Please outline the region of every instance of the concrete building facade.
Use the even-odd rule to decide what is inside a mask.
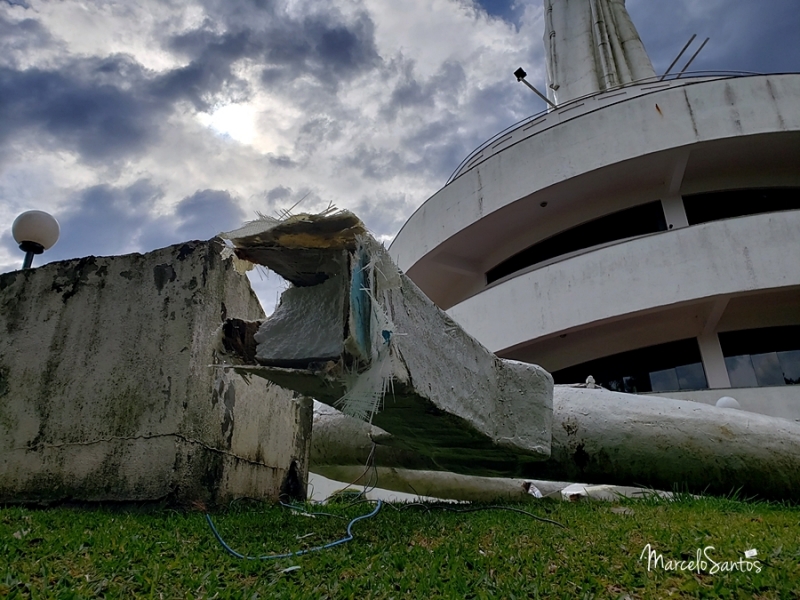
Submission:
[[[390,247],[391,256],[419,287],[468,331],[499,356],[538,364],[553,373],[556,383],[580,383],[591,374],[598,383],[615,391],[647,393],[713,403],[721,396],[734,396],[746,410],[800,420],[800,299],[800,74],[746,75],[706,74],[663,79],[652,77],[561,100],[556,108],[531,118],[482,145],[466,159],[443,188],[424,203],[405,224]]]

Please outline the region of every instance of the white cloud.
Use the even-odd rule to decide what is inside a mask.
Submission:
[[[538,0],[525,3],[514,25],[488,14],[468,0],[347,1],[277,0],[112,1],[30,0],[30,8],[0,4],[0,16],[10,23],[0,44],[17,117],[0,115],[0,226],[7,230],[18,211],[35,207],[67,215],[78,227],[71,203],[88,198],[117,203],[113,217],[141,233],[114,246],[108,237],[102,251],[149,250],[148,244],[178,242],[188,226],[176,210],[202,189],[239,205],[245,215],[273,214],[306,198],[296,210],[320,210],[330,203],[357,211],[380,238],[389,241],[412,211],[438,189],[465,154],[496,132],[543,107],[542,103],[513,79],[512,72],[522,65],[534,84],[543,86],[542,9]],[[690,3],[676,21],[718,14],[734,0],[714,0],[714,4]],[[19,260],[7,236],[0,232],[0,271],[18,267]],[[628,0],[632,13],[639,13],[648,35],[658,32],[648,17],[658,11],[643,0]],[[281,284],[275,276],[265,282],[252,277],[268,311]],[[682,39],[652,38],[665,55],[683,43]],[[13,26],[27,20],[25,32]],[[657,14],[660,28],[666,9]]]

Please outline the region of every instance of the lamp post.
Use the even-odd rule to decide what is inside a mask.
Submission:
[[[31,210],[20,214],[15,220],[12,226],[12,234],[21,249],[26,253],[22,269],[27,269],[31,267],[34,255],[39,254],[50,248],[57,242],[60,232],[60,227],[56,219],[51,215],[45,212],[37,210]]]

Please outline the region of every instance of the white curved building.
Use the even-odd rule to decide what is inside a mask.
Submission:
[[[715,403],[722,395],[736,398],[744,409],[800,420],[800,313],[800,74],[687,76],[662,80],[654,76],[624,84],[604,76],[607,61],[595,60],[594,93],[576,98],[565,91],[585,88],[586,70],[570,69],[570,61],[586,59],[584,46],[577,57],[557,54],[549,42],[550,99],[558,106],[499,135],[467,157],[448,183],[414,212],[389,249],[398,266],[435,302],[492,351],[503,357],[540,364],[554,375],[556,383],[579,383],[589,375],[606,388]],[[615,49],[613,28],[593,30],[573,14],[577,32],[549,30],[565,20],[558,6],[577,6],[564,0],[544,0],[549,16],[547,38],[563,47],[573,38],[605,41],[598,47]],[[587,8],[608,11],[608,20],[625,7],[623,0],[589,0]],[[553,63],[562,71],[561,84],[553,84]],[[579,72],[580,87],[562,75]],[[641,53],[632,61],[642,67]]]

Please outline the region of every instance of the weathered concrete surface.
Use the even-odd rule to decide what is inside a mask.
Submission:
[[[534,480],[575,481],[670,490],[676,488],[697,493],[725,494],[740,488],[742,494],[782,500],[797,500],[800,496],[800,425],[783,419],[685,401],[650,396],[644,397],[593,389],[556,386],[554,392],[553,433],[550,459],[506,473]],[[364,467],[374,438],[380,441],[380,433],[363,423],[360,430],[340,426],[345,416],[335,417],[317,412],[315,416],[311,461],[312,471],[336,479],[345,479]],[[377,446],[377,464],[386,469],[380,472],[379,486],[407,492],[409,481],[422,494],[430,494],[438,479],[431,474],[411,475],[405,469],[430,469],[420,465],[420,456],[408,456]],[[446,496],[467,499],[474,486],[466,479],[460,496]]]
[[[393,264],[384,248],[368,235],[359,220],[347,211],[325,215],[299,215],[284,221],[262,222],[223,235],[232,240],[240,257],[270,267],[298,287],[285,292],[277,312],[281,322],[273,327],[267,319],[256,335],[258,365],[237,367],[237,372],[257,374],[279,384],[368,419],[389,434],[380,443],[426,457],[436,468],[483,475],[515,472],[528,462],[541,460],[549,455],[552,377],[538,366],[496,358],[439,309]],[[344,307],[344,327],[339,329],[342,351],[336,357],[329,357],[330,337],[297,339],[303,330],[313,325],[327,331],[340,326],[340,307]],[[282,324],[302,319],[306,322],[293,333]],[[302,349],[301,357],[294,348],[277,353],[293,339]],[[331,297],[329,290],[342,289],[338,298]]]
[[[559,104],[635,81],[655,77],[655,73],[647,53],[625,6],[625,0],[544,0],[545,20],[544,40],[547,53],[546,57],[548,93],[549,98]]]
[[[257,346],[256,360],[278,366],[290,366],[300,364],[305,368],[309,362],[336,359],[344,352],[342,333],[345,329],[344,301],[346,293],[342,278],[333,278],[313,287],[292,287],[284,292],[281,303],[253,336]],[[318,319],[309,319],[308,314],[320,314]]]
[[[526,476],[598,483],[641,486],[669,490],[675,486],[695,493],[726,494],[740,488],[743,495],[786,500],[800,499],[800,425],[787,420],[743,411],[719,408],[699,403],[651,396],[644,397],[607,391],[556,386],[554,393],[554,418],[552,452],[549,460],[526,469]]]
[[[390,434],[375,426],[344,414],[340,410],[315,401],[313,410],[314,418],[309,464],[319,467],[332,467],[351,465],[363,469],[375,444],[374,453],[374,462],[381,467],[402,467],[407,469],[436,470],[436,465],[432,459],[411,451],[382,444],[391,438]]]
[[[475,502],[521,501],[532,500],[536,498],[530,491],[530,485],[534,485],[542,497],[559,498],[562,490],[568,487],[570,483],[495,477],[487,477],[464,475],[450,472],[378,467],[374,473],[371,471],[364,476],[364,466],[321,466],[312,466],[312,472],[330,479],[362,485],[376,486],[381,489],[430,498]]]
[[[151,500],[221,502],[240,496],[275,498],[293,466],[300,479],[306,477],[311,419],[310,400],[293,400],[293,394],[257,379],[247,383],[239,376],[211,366],[220,362],[220,327],[228,315],[256,321],[265,317],[236,258],[219,241],[186,243],[148,253],[114,257],[88,257],[0,275],[0,502],[77,500],[118,501]]]

